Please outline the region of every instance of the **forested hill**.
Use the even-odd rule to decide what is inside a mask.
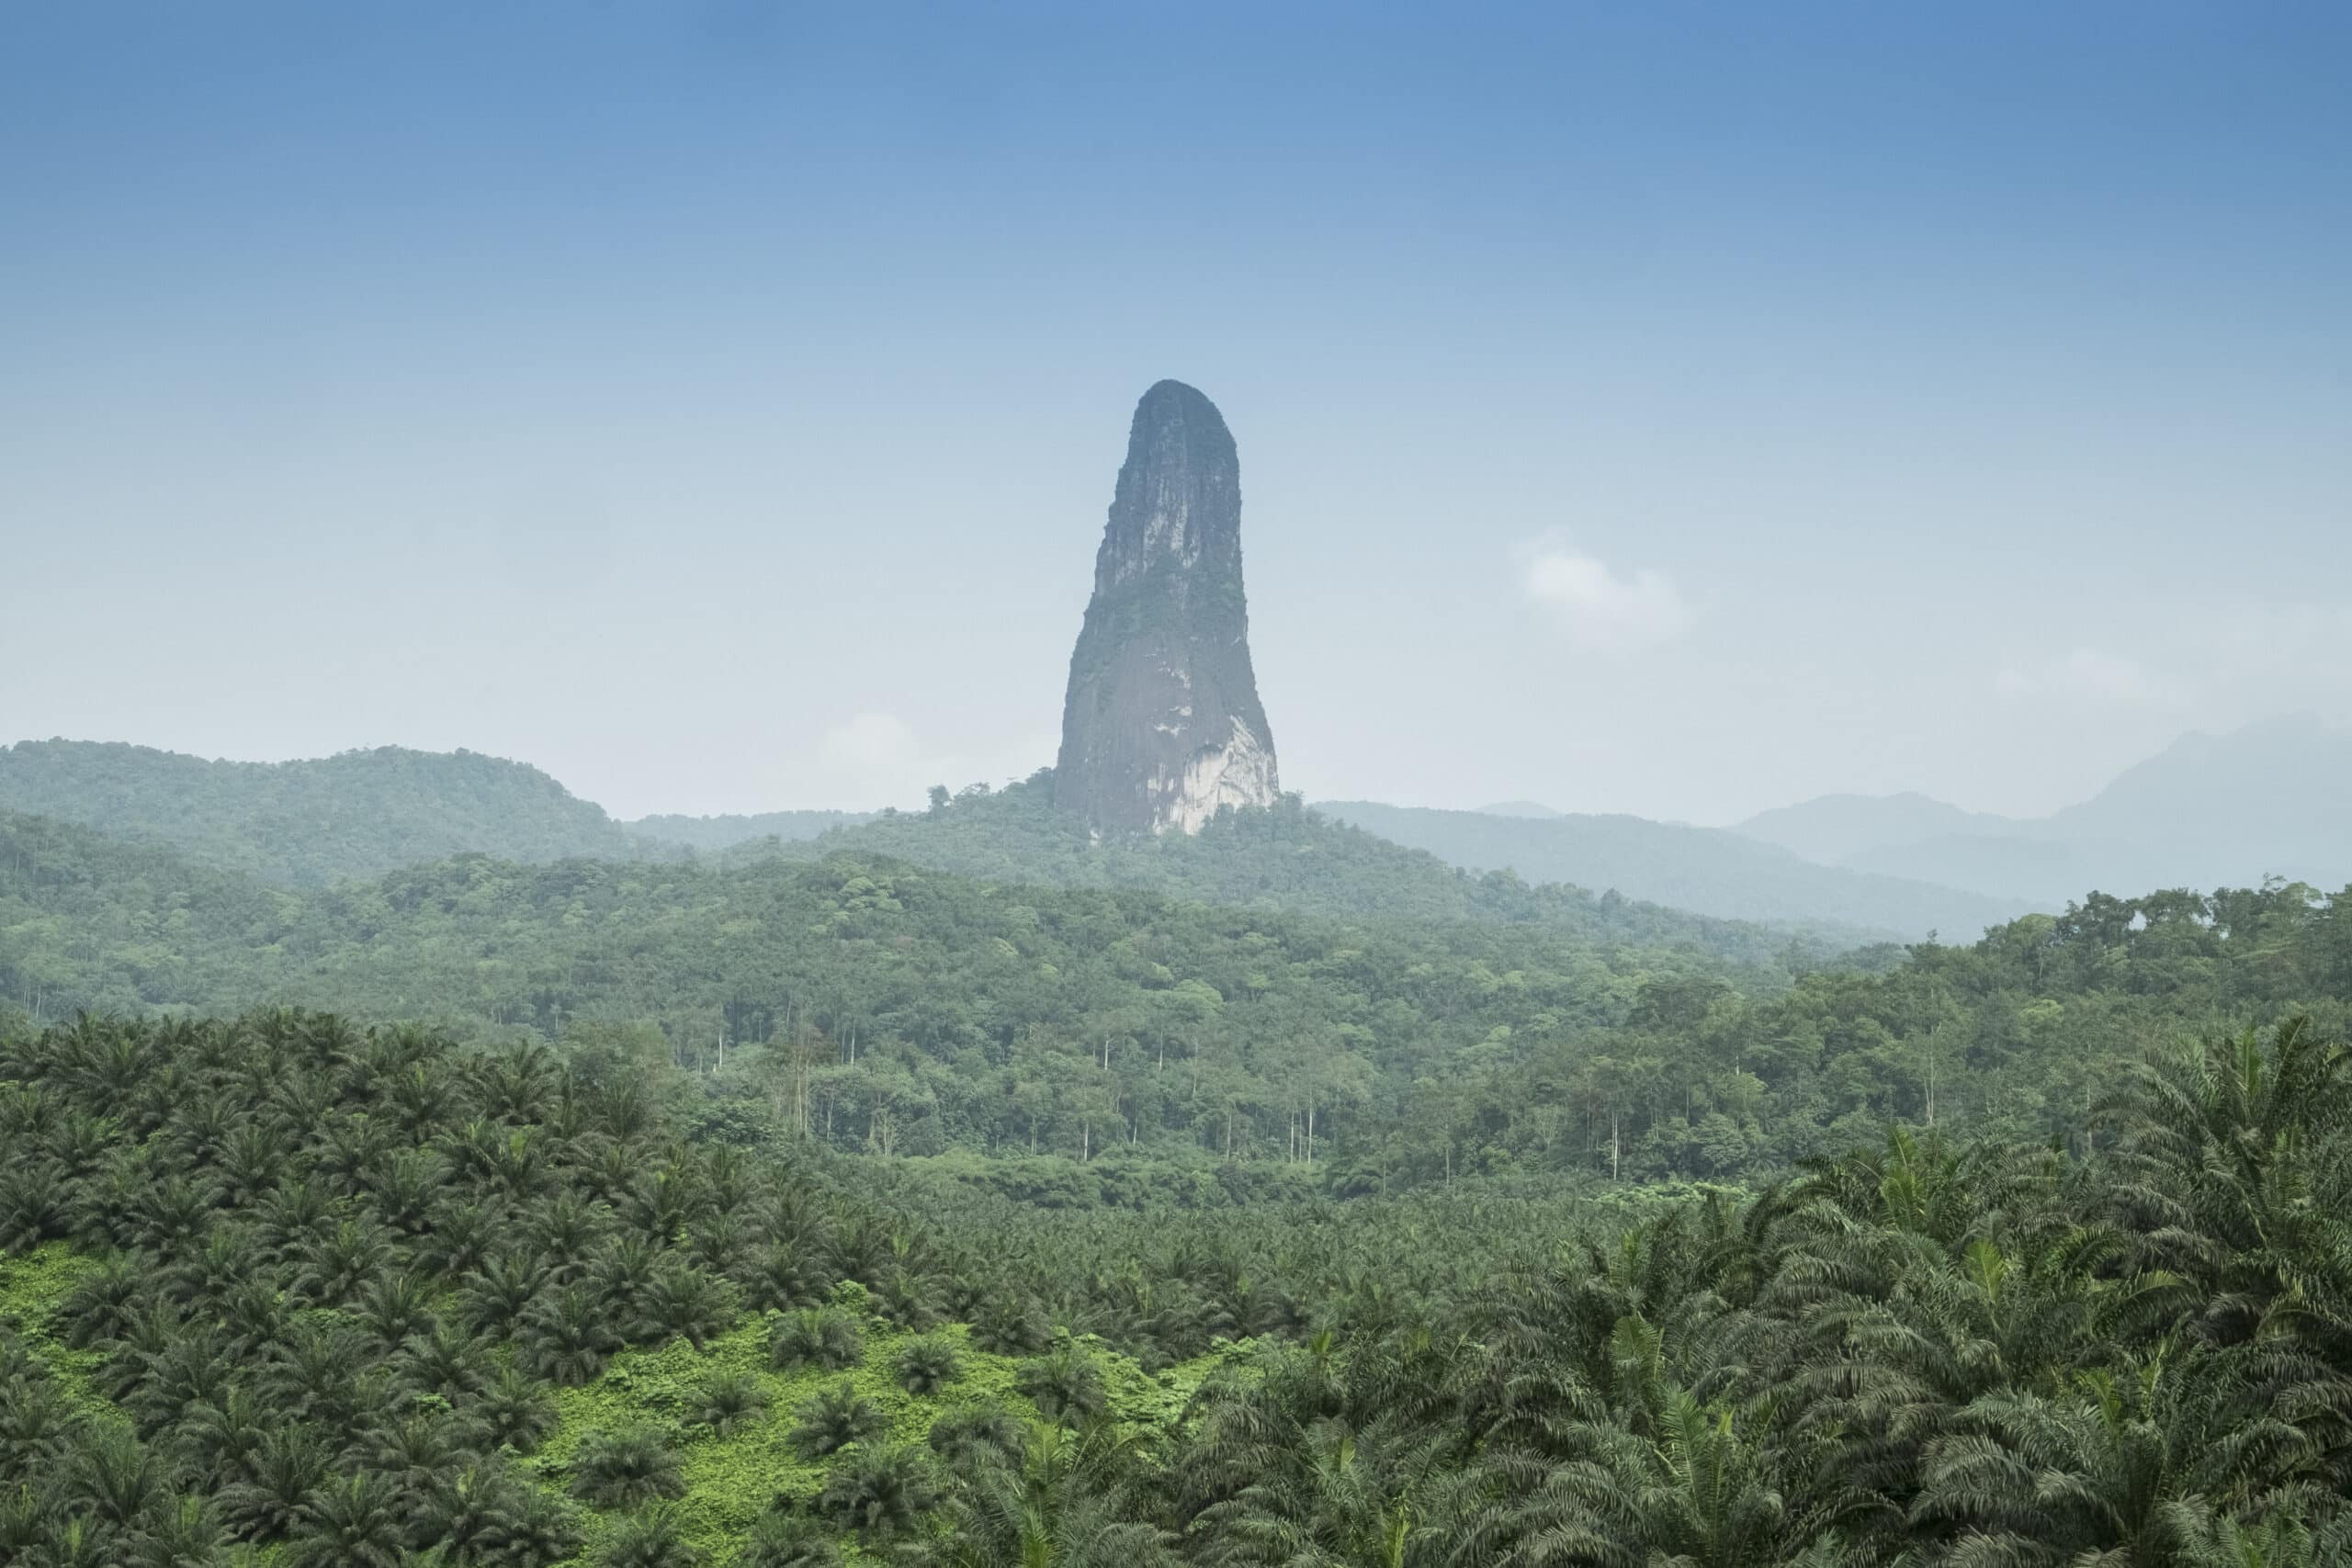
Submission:
[[[1197,833],[1094,838],[1078,819],[1054,807],[1049,771],[994,793],[978,785],[950,797],[941,791],[927,813],[885,813],[868,822],[798,844],[743,843],[732,859],[849,852],[877,854],[961,876],[1076,887],[1123,887],[1152,891],[1179,899],[1383,922],[1487,921],[1546,927],[1560,941],[1656,945],[1694,944],[1738,962],[1771,964],[1797,954],[1812,962],[1885,938],[1884,931],[1827,919],[1773,926],[1701,915],[1563,881],[1532,884],[1508,873],[1474,876],[1426,852],[1337,821],[1286,796],[1272,807],[1221,814]]]
[[[1426,850],[1450,864],[1476,871],[1508,869],[1532,882],[1572,881],[1668,906],[1728,919],[1803,924],[1833,921],[1917,941],[1934,931],[1950,940],[1972,941],[1986,928],[2029,911],[2032,905],[1923,881],[1814,863],[1780,846],[1722,830],[1657,822],[1631,816],[1555,815],[1550,818],[1395,807],[1366,802],[1321,802],[1316,809],[1398,843]]]
[[[1698,945],[1741,963],[1775,964],[1797,948],[1814,960],[1888,936],[1889,928],[1864,920],[1792,919],[1783,929],[1695,915],[1579,886],[1529,886],[1513,876],[1470,877],[1430,856],[1300,810],[1295,801],[1217,821],[1201,834],[1093,840],[1079,820],[1053,807],[1049,772],[995,794],[977,785],[917,813],[780,812],[744,817],[651,817],[622,824],[540,770],[472,752],[430,753],[390,748],[277,764],[217,761],[124,745],[49,740],[0,749],[0,807],[88,827],[115,839],[172,848],[193,863],[292,888],[319,888],[470,852],[526,865],[567,860],[678,860],[697,852],[736,862],[778,855],[878,854],[955,874],[1061,886],[1128,887],[1181,898],[1353,919],[1536,922],[1566,941]]]
[[[469,851],[536,864],[573,857],[635,858],[665,852],[612,821],[600,807],[574,796],[551,776],[528,765],[470,752],[431,753],[390,747],[277,764],[214,761],[130,745],[52,739],[0,748],[0,809],[43,815],[96,829],[116,837],[170,846],[202,863],[290,887],[316,887]]]
[[[806,840],[837,829],[858,826],[875,818],[876,813],[808,809],[731,815],[695,816],[660,813],[619,824],[628,833],[661,845],[680,845],[703,852],[713,852],[771,838],[788,842]]]
[[[1353,1191],[1476,1171],[1726,1178],[1772,1171],[1904,1119],[2039,1141],[2075,1134],[2101,1087],[2149,1043],[2274,1019],[2301,1002],[2339,1028],[2352,980],[2343,908],[2304,887],[2088,901],[2064,917],[2027,917],[1968,948],[1921,947],[1887,971],[1789,974],[1732,964],[1698,947],[1567,941],[1544,921],[1342,919],[1112,889],[1055,888],[949,875],[862,853],[713,864],[569,862],[534,869],[470,855],[323,891],[273,889],[40,818],[0,818],[0,999],[45,1021],[93,1010],[226,1011],[278,1001],[442,1023],[472,1039],[541,1039],[673,1066],[718,1100],[764,1104],[832,1146],[877,1155],[1052,1155],[1087,1184],[1113,1179],[1121,1160],[1210,1161]]]
[[[1771,991],[1786,976],[1732,964],[1701,949],[1565,941],[1544,923],[1351,921],[1170,900],[1136,890],[1046,888],[950,876],[866,855],[738,864],[570,862],[537,869],[470,855],[323,890],[279,890],[44,818],[0,816],[0,997],[40,1019],[87,1010],[227,1012],[262,1004],[331,1006],[444,1024],[474,1038],[625,1038],[713,1072],[748,1047],[826,1042],[813,1087],[827,1122],[874,1134],[876,1104],[897,1105],[917,1149],[1035,1137],[1092,1117],[1095,1129],[1251,1145],[1282,1124],[1285,1104],[1323,1101],[1325,1127],[1448,1062],[1507,1058],[1515,1040],[1571,1035],[1624,1018],[1648,986]]]

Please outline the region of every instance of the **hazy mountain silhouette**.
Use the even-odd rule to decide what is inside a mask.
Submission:
[[[1794,923],[1838,921],[1917,941],[1935,931],[1949,940],[1973,940],[1984,927],[2028,911],[2027,902],[1811,863],[1784,849],[1724,830],[1668,824],[1631,816],[1558,815],[1546,818],[1322,800],[1316,809],[1398,843],[1422,849],[1461,868],[1476,871],[1507,870],[1530,882],[1563,882],[1725,919]]]
[[[1831,795],[1758,815],[1733,829],[1826,865],[1934,882],[1983,893],[2054,904],[2090,891],[2250,885],[2273,874],[2333,889],[2352,883],[2352,729],[2298,714],[2216,735],[2192,733],[2125,772],[2090,799],[2041,818],[2013,818],[1968,812],[1922,795]]]
[[[1540,803],[1524,800],[1511,800],[1489,805],[1478,808],[1480,814],[1506,818],[1547,820],[1559,818],[1566,814]]]

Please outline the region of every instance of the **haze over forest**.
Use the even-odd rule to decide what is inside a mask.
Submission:
[[[0,1568],[2352,1568],[2352,17],[2339,8],[1063,5],[180,6],[39,2],[0,9]]]

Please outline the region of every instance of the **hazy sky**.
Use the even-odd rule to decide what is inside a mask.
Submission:
[[[2182,731],[2352,699],[2352,6],[2324,5],[1043,5],[14,4],[0,27],[0,740],[62,734],[260,759],[391,742],[521,756],[621,813],[878,803],[1051,761],[1065,675],[1134,399],[1169,375],[1215,398],[1239,442],[1253,646],[1286,784],[1312,794],[1465,807],[1506,796],[1713,822],[1826,790],[1920,788],[1983,809],[2048,810]]]

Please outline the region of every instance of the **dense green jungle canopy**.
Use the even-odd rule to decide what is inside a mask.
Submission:
[[[435,1034],[278,1010],[232,1022],[91,1021],[12,1034],[0,1052],[0,1562],[30,1564],[811,1564],[833,1562],[1276,1565],[2083,1563],[2267,1568],[2346,1561],[2352,1418],[2352,1061],[2301,1018],[2120,1072],[2084,1118],[2081,1156],[1900,1131],[1753,1196],[1610,1204],[1454,1191],[1220,1213],[1058,1213],[868,1179],[899,1165],[826,1155],[786,1125],[710,1124],[693,1089],[522,1045],[477,1052]]]
[[[348,869],[330,874],[306,828],[194,811],[167,834],[136,789],[106,829],[0,812],[0,1565],[906,1564],[1348,1568],[2101,1562],[2279,1568],[2346,1562],[2352,1463],[2350,901],[2298,885],[2086,899],[1954,944],[1866,948],[1446,867],[1289,806],[1222,818],[1196,839],[1091,842],[1024,784],[791,841],[563,859],[540,829],[578,804],[491,768],[480,830],[510,849],[407,862],[420,840],[355,827]]]
[[[690,1074],[721,1111],[759,1105],[830,1146],[898,1156],[1001,1156],[969,1174],[1012,1191],[1082,1202],[1148,1190],[1136,1163],[1190,1168],[1184,1189],[1212,1201],[1236,1187],[1371,1192],[1472,1173],[1728,1179],[1771,1173],[1903,1121],[2036,1142],[2079,1137],[2098,1092],[2146,1045],[2314,1010],[2334,1028],[2352,990],[2352,935],[2334,901],[2299,886],[2087,900],[2064,916],[2024,918],[1971,945],[1872,951],[1835,965],[1784,943],[1772,963],[1697,940],[1702,928],[1497,919],[1338,918],[1115,889],[1057,888],[935,873],[860,855],[673,863],[569,862],[536,868],[468,855],[326,890],[281,890],[40,818],[0,818],[0,996],[37,1020],[78,1010],[222,1012],[287,1003],[431,1022],[475,1041],[543,1040]],[[1283,832],[1282,813],[1259,813],[1203,838],[1235,865],[1277,861],[1250,836]],[[1503,883],[1498,897],[1552,895]]]

